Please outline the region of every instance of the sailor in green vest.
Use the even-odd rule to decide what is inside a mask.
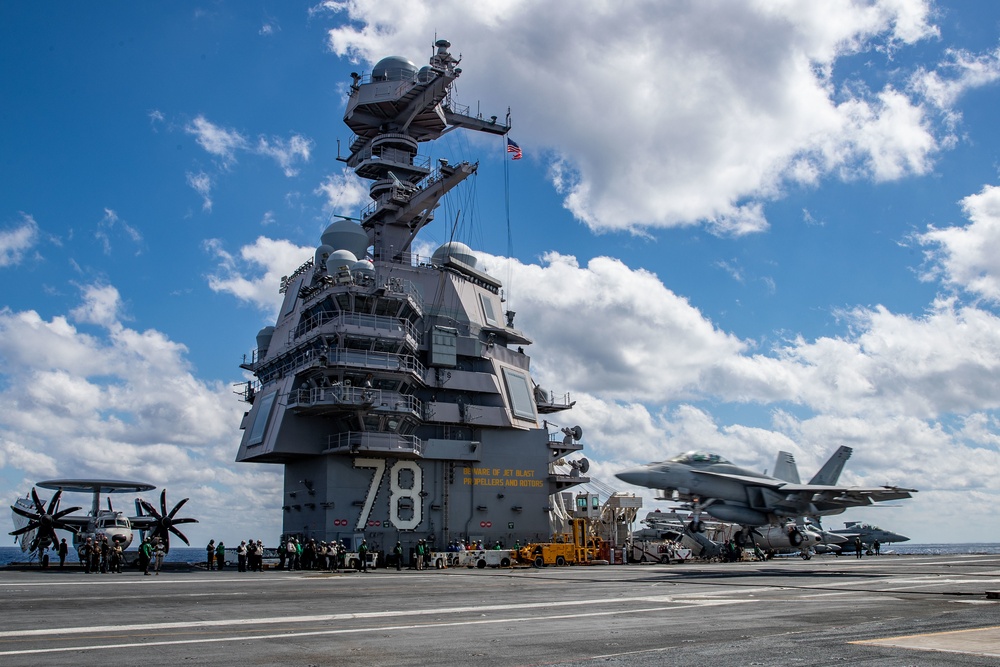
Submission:
[[[139,548],[140,565],[144,570],[144,575],[150,575],[149,567],[152,556],[152,548],[148,538],[143,540]]]
[[[401,566],[403,558],[403,550],[399,541],[398,540],[393,550],[393,553],[395,557],[395,562],[397,571],[401,571]]]

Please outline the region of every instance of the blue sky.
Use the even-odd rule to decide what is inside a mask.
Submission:
[[[487,116],[510,114],[525,159],[510,163],[499,140],[454,132],[427,150],[432,157],[481,160],[480,173],[423,234],[424,249],[448,239],[451,222],[501,281],[518,326],[531,336],[535,378],[552,391],[572,394],[594,473],[610,481],[617,469],[699,447],[755,469],[771,468],[777,449],[793,451],[805,476],[842,443],[855,448],[844,482],[910,485],[921,492],[897,508],[847,512],[842,519],[873,521],[924,542],[997,539],[1000,462],[1000,189],[996,109],[1000,107],[1000,5],[992,2],[707,2],[543,3],[376,2],[4,4],[0,7],[0,176],[4,185],[0,209],[0,493],[11,502],[36,480],[63,476],[135,478],[167,487],[170,499],[190,496],[193,540],[278,537],[280,480],[277,468],[234,464],[243,407],[231,392],[258,328],[274,321],[278,279],[310,256],[332,214],[357,215],[367,190],[335,159],[351,136],[341,119],[351,74],[390,54],[425,63],[435,37],[447,37],[463,60],[456,98]]]

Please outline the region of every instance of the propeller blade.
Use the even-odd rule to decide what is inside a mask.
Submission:
[[[56,521],[69,514],[83,509],[80,507],[73,507],[63,510],[62,510],[52,516],[53,520]]]
[[[23,534],[31,531],[40,527],[38,523],[31,523],[21,528],[16,530],[9,533],[10,535],[15,536]]]
[[[164,488],[161,492],[160,500],[161,510],[162,508],[161,516],[167,516],[166,495],[166,489]]]
[[[37,513],[33,513],[23,509],[17,506],[11,506],[11,510],[16,514],[25,518],[33,520],[37,519],[39,515]]]
[[[172,533],[176,535],[186,544],[190,547],[190,542],[182,532],[171,526],[169,530]]]
[[[148,502],[143,499],[139,499],[139,501],[145,509],[152,516],[158,519],[162,516],[156,511],[155,507]]]
[[[60,498],[62,494],[62,489],[58,489],[50,501],[47,513],[50,514],[54,514],[58,505]]]
[[[181,519],[176,519],[172,521],[172,525],[182,524],[189,523],[198,523],[198,520],[193,518],[179,518]]]
[[[188,502],[189,498],[185,498],[178,502],[168,515],[171,520],[186,502]]]
[[[33,486],[31,493],[32,499],[36,506],[39,515],[45,514],[45,505],[40,499],[34,487]]]

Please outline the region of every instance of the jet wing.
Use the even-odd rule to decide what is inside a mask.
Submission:
[[[783,490],[790,486],[795,486],[783,481],[768,477],[756,477],[716,472],[707,470],[691,469],[691,472],[698,475],[734,480],[748,485],[777,490],[779,489]]]
[[[751,486],[769,489],[786,494],[810,494],[822,496],[821,500],[845,502],[850,506],[856,504],[869,504],[882,501],[908,498],[917,490],[891,486],[869,487],[852,487],[811,484],[795,484],[768,477],[756,477],[693,469],[692,473],[700,475],[729,479]]]
[[[849,487],[792,483],[769,477],[757,477],[704,470],[692,469],[691,472],[700,475],[729,479],[751,486],[769,489],[789,494],[804,493],[839,492],[845,490]]]
[[[868,505],[879,502],[909,498],[918,490],[889,486],[880,487],[849,487],[834,491],[825,491],[814,497],[814,502],[837,504],[846,507],[862,505]]]

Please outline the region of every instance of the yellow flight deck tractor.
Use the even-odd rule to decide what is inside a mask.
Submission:
[[[517,559],[521,562],[539,567],[550,565],[562,566],[569,564],[578,564],[596,561],[601,547],[602,539],[589,534],[587,521],[583,519],[571,519],[572,534],[566,533],[554,536],[554,541],[547,543],[530,543],[519,549],[517,553]]]

